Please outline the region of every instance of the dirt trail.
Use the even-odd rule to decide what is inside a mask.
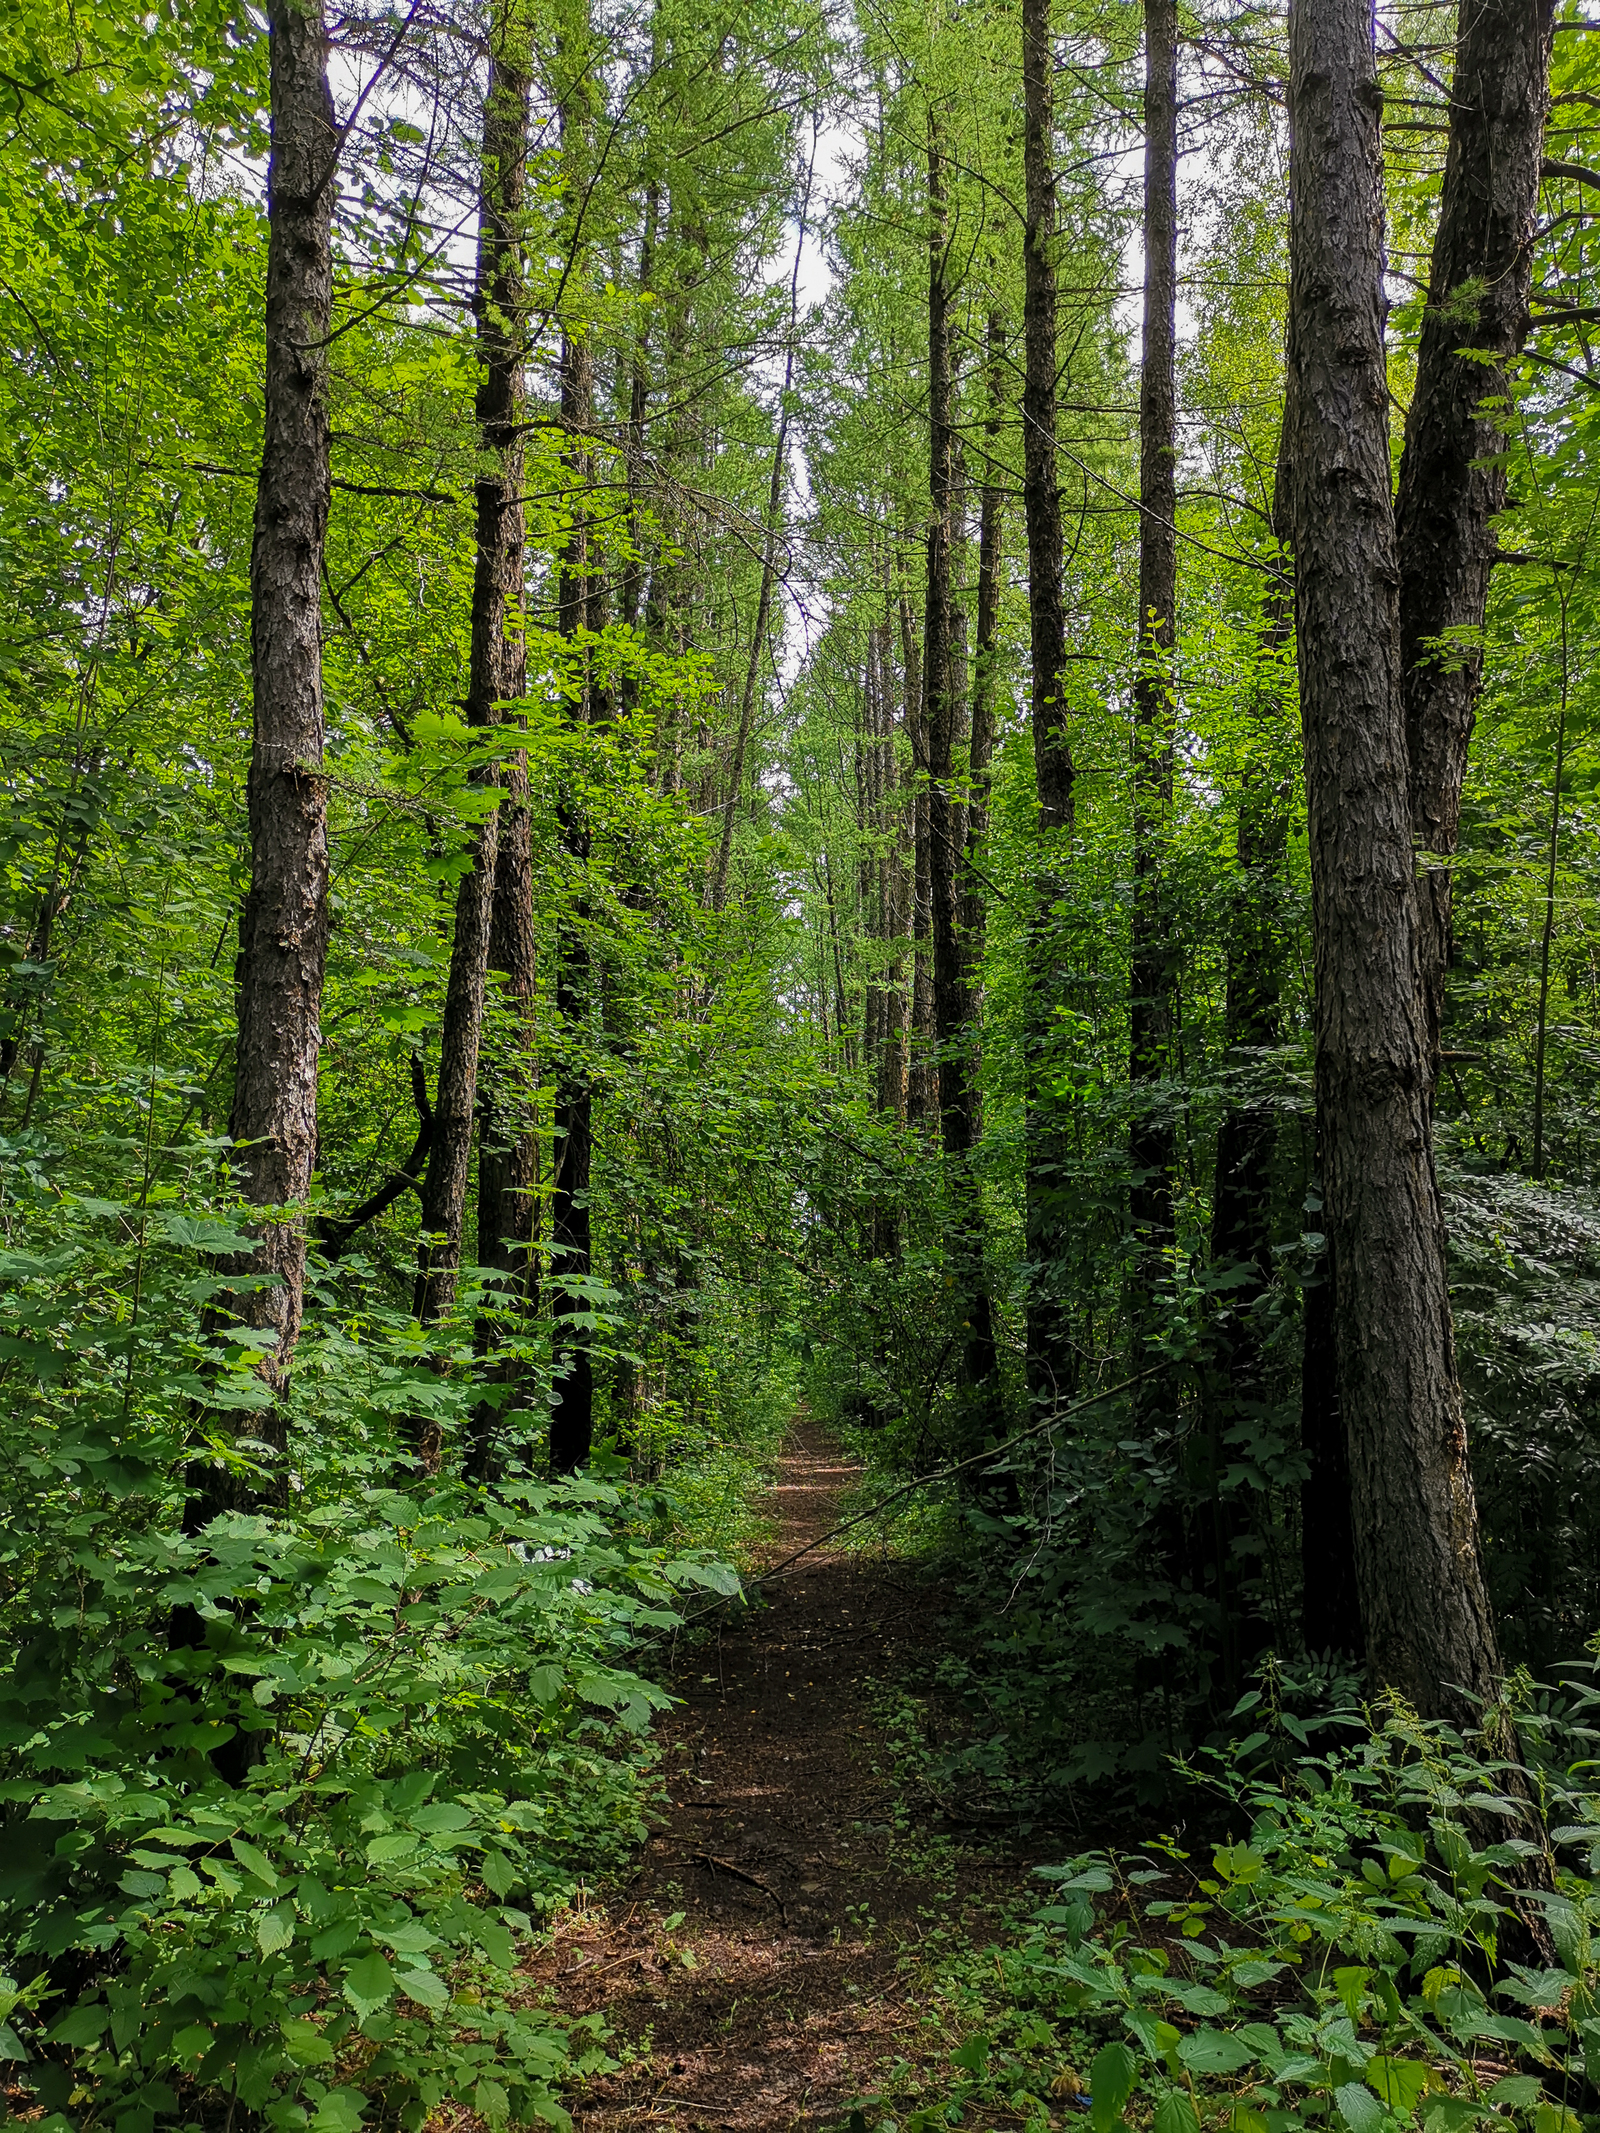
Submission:
[[[942,1892],[892,1854],[891,1793],[867,1681],[889,1679],[910,1650],[939,1637],[939,1596],[900,1565],[822,1550],[776,1579],[713,1641],[688,1654],[671,1686],[684,1702],[663,1727],[669,1801],[632,1877],[599,1908],[569,1915],[542,1969],[570,2013],[603,2009],[614,2033],[639,2053],[622,2073],[593,2084],[571,2100],[580,2133],[640,2125],[753,2133],[837,2125],[914,2018],[904,1958],[933,1919]],[[810,1423],[797,1423],[782,1455],[773,1506],[780,1532],[764,1558],[774,1563],[835,1526],[855,1471]],[[996,1861],[970,1861],[962,1880],[994,1882]]]

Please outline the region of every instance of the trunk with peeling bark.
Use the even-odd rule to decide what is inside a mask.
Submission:
[[[1350,1458],[1356,1572],[1373,1680],[1399,1690],[1424,1714],[1469,1722],[1498,1684],[1499,1658],[1483,1573],[1446,1278],[1444,1229],[1431,1152],[1428,1040],[1418,976],[1422,947],[1406,779],[1384,355],[1382,169],[1371,0],[1300,0],[1291,17],[1291,273],[1286,421],[1315,937],[1315,1050],[1329,1236],[1337,1269],[1334,1328],[1339,1392]]]
[[[1057,459],[1057,279],[1055,266],[1054,77],[1050,0],[1022,0],[1024,121],[1024,504],[1028,557],[1032,729],[1042,857],[1031,891],[1028,952],[1028,1075],[1025,1162],[1026,1234],[1029,1280],[1027,1368],[1030,1393],[1037,1402],[1064,1397],[1073,1383],[1064,1283],[1067,1229],[1061,1146],[1044,1089],[1054,1005],[1065,987],[1053,907],[1059,898],[1064,839],[1074,825],[1074,767],[1065,726],[1063,692],[1066,645],[1062,516]]]
[[[331,219],[337,139],[327,76],[328,41],[321,5],[274,0],[268,10],[271,114],[266,301],[265,429],[251,561],[252,749],[247,781],[252,880],[241,912],[237,977],[238,1038],[230,1127],[244,1198],[264,1215],[246,1226],[262,1240],[256,1253],[227,1262],[222,1272],[269,1279],[230,1293],[229,1318],[270,1336],[260,1365],[274,1405],[249,1417],[249,1435],[270,1444],[281,1465],[264,1496],[281,1500],[287,1439],[282,1400],[301,1324],[307,1247],[303,1219],[287,1212],[309,1194],[317,1147],[317,1066],[328,933],[326,788],[320,772],[324,742],[320,578],[330,496],[327,351],[332,305]],[[262,1502],[262,1492],[235,1469],[198,1459],[189,1469],[185,1530],[198,1531],[219,1514]]]
[[[1507,500],[1505,400],[1508,362],[1519,353],[1528,330],[1533,248],[1549,90],[1553,0],[1461,0],[1446,165],[1412,400],[1407,417],[1396,508],[1400,576],[1399,633],[1411,818],[1418,845],[1445,857],[1456,851],[1464,773],[1483,665],[1482,631],[1497,542],[1493,522]],[[1437,1079],[1445,974],[1451,950],[1451,871],[1439,866],[1421,874],[1421,979],[1428,1022],[1431,1079]]]

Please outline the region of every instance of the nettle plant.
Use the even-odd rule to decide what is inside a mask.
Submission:
[[[1600,2010],[1594,1934],[1600,1919],[1600,1797],[1581,1788],[1589,1762],[1546,1791],[1558,1809],[1547,1848],[1529,1835],[1520,1767],[1477,1753],[1446,1728],[1390,1708],[1359,1744],[1251,1776],[1270,1732],[1185,1768],[1237,1811],[1248,1838],[1215,1846],[1202,1869],[1170,1838],[1131,1855],[1091,1853],[1042,1872],[1058,1886],[1021,1945],[1000,1957],[1009,1997],[1080,2027],[1117,2030],[1094,2054],[1083,2093],[1093,2133],[1147,2120],[1161,2133],[1225,2124],[1236,2133],[1280,2133],[1322,2125],[1349,2133],[1391,2133],[1420,2121],[1429,2133],[1462,2133],[1473,2124],[1511,2119],[1537,2133],[1580,2133],[1600,2087]],[[1521,1963],[1541,1942],[1555,1961]]]

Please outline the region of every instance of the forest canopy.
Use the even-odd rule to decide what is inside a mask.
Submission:
[[[417,0],[12,4],[0,21],[0,1419],[6,1441],[0,1747],[5,2027],[53,2124],[223,2123],[354,2127],[365,2105],[323,2068],[360,2043],[396,2124],[467,2098],[491,2120],[561,2117],[556,2088],[590,2046],[517,2002],[513,1954],[573,1883],[636,1841],[658,1642],[738,1583],[727,1476],[803,1410],[887,1485],[935,1503],[975,1630],[946,1671],[976,1730],[950,1782],[1050,1821],[1075,1786],[1152,1802],[1270,1664],[1325,1701],[1366,1691],[1511,1755],[1518,1712],[1600,1629],[1600,854],[1600,373],[1594,355],[1600,25],[1567,0],[1305,0],[1284,9],[1171,0]]]

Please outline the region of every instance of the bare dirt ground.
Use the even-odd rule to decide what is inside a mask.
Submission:
[[[602,2011],[630,2063],[570,2098],[578,2133],[617,2133],[632,2126],[770,2133],[836,2126],[886,2063],[914,2044],[926,1961],[953,1929],[978,1930],[995,1897],[1017,1891],[1027,1863],[918,1840],[893,1824],[896,1798],[883,1736],[881,1690],[905,1663],[947,1636],[938,1594],[903,1565],[822,1549],[754,1593],[751,1608],[730,1616],[719,1635],[682,1654],[671,1688],[684,1700],[662,1728],[669,1800],[632,1876],[565,1918],[537,1973],[571,2014]],[[784,1451],[772,1508],[779,1531],[765,1558],[775,1563],[833,1528],[856,1473],[812,1426],[798,1422]]]

